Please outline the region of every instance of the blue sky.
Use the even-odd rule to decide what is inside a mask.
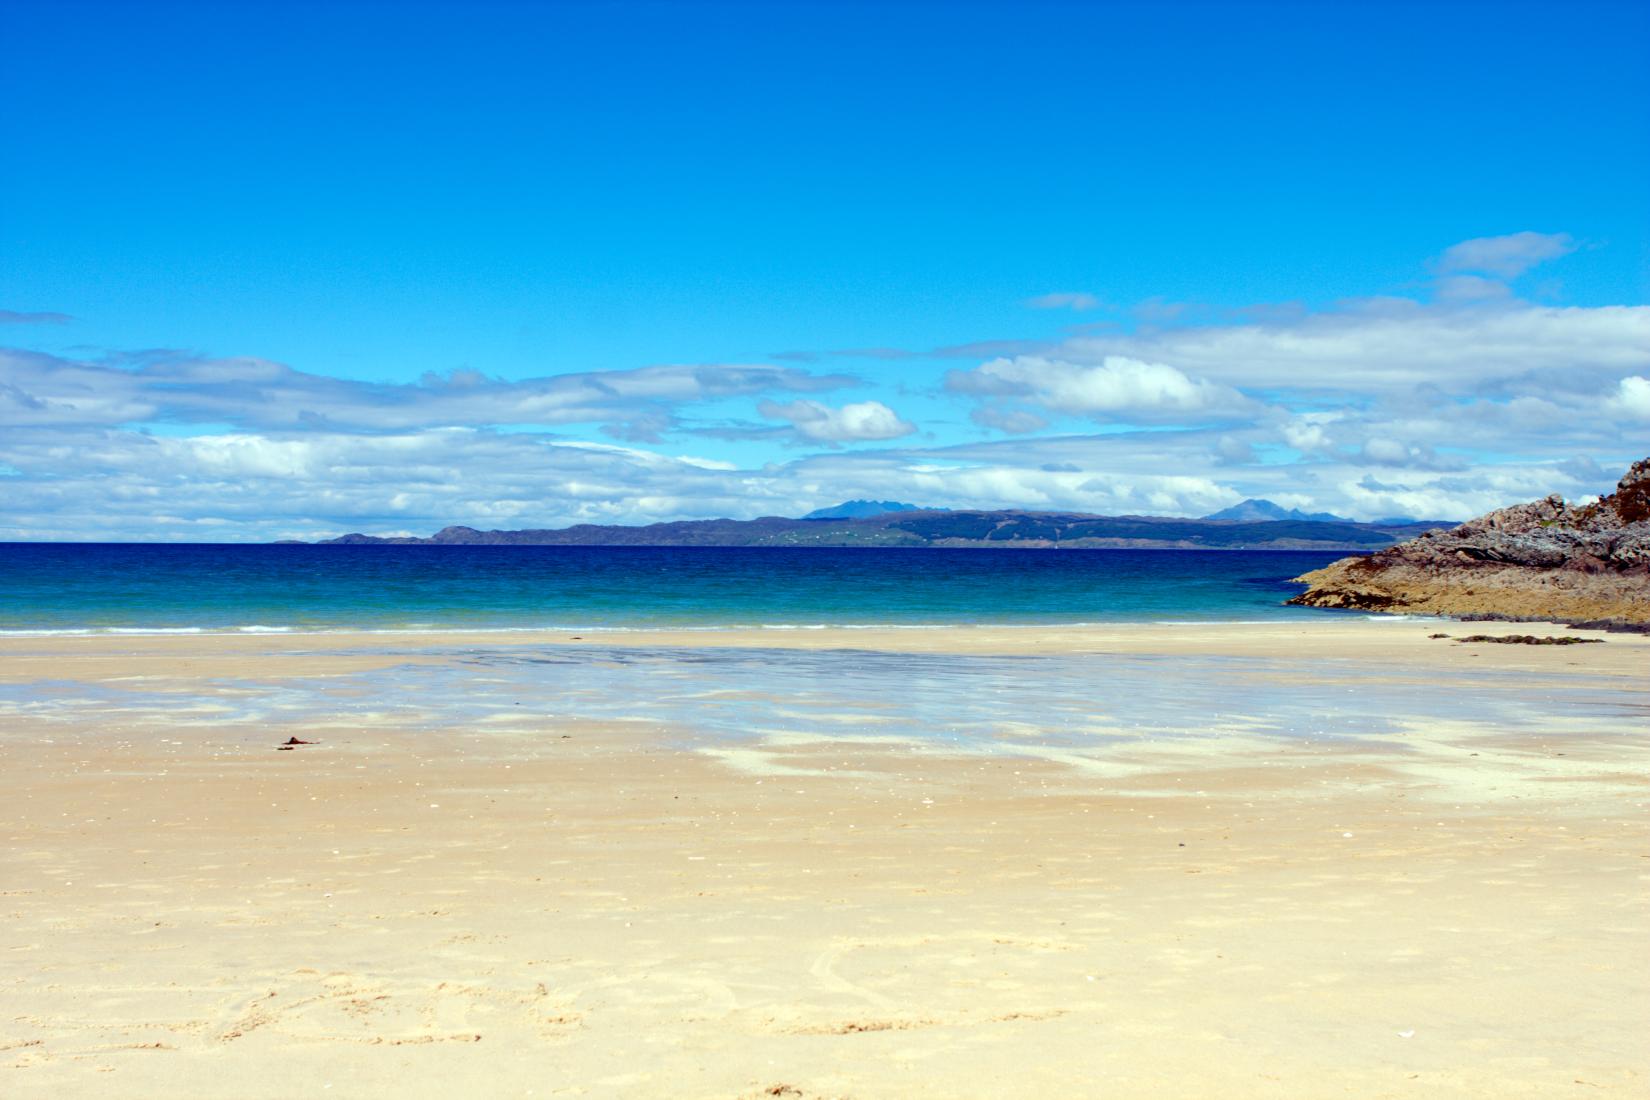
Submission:
[[[1650,452],[1650,81],[1641,60],[1650,20],[1641,4],[592,4],[127,4],[8,4],[0,143],[0,538],[259,538],[331,533],[794,513],[853,495],[931,504],[1199,514],[1254,494],[1358,516],[1462,515],[1537,494],[1604,492],[1624,462]]]

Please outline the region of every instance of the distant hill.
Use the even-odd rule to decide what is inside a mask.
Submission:
[[[1349,523],[1354,521],[1329,513],[1306,513],[1296,509],[1286,509],[1270,500],[1251,498],[1229,508],[1201,517],[1206,520],[1251,522],[1270,521],[1302,521],[1336,523]]]
[[[921,511],[926,510],[916,505],[892,501],[874,501],[855,499],[832,507],[817,509],[808,513],[800,518],[807,520],[863,518],[891,513]]]
[[[1378,550],[1433,528],[1429,524],[1389,525],[1308,520],[1238,521],[1010,510],[978,511],[906,510],[859,518],[797,519],[771,516],[748,520],[717,519],[632,526],[582,524],[560,529],[485,531],[463,526],[450,526],[427,538],[351,534],[327,541],[332,544],[730,546],[838,546],[1088,548],[1273,549]]]
[[[1203,520],[1232,522],[1301,521],[1329,523],[1353,523],[1357,521],[1326,512],[1309,513],[1294,509],[1286,509],[1272,501],[1261,498],[1250,498],[1223,510],[1204,516]],[[1458,520],[1422,519],[1399,516],[1376,519],[1366,525],[1381,528],[1411,527],[1429,529],[1454,527]]]

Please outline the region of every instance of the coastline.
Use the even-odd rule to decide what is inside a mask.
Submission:
[[[1650,629],[1650,458],[1630,465],[1611,494],[1589,503],[1570,505],[1556,495],[1499,509],[1445,530],[1432,530],[1365,557],[1345,558],[1294,578],[1309,588],[1288,602],[1297,605],[1432,614],[1559,618],[1574,622],[1612,622],[1626,629]]]
[[[1501,667],[1547,669],[1576,664],[1574,650],[1504,646],[1489,650],[1457,644],[1456,639],[1471,634],[1513,635],[1539,632],[1609,641],[1585,651],[1588,669],[1632,678],[1650,668],[1650,636],[1569,627],[1561,622],[1534,620],[1467,622],[1426,617],[1360,615],[1228,622],[1140,622],[1076,625],[706,627],[679,629],[627,628],[454,630],[399,630],[81,634],[0,634],[0,681],[24,678],[64,667],[59,662],[115,663],[126,660],[164,664],[176,660],[219,662],[259,658],[308,662],[345,651],[382,648],[383,657],[355,656],[363,662],[392,661],[429,647],[547,647],[584,646],[833,650],[950,654],[1195,654],[1284,659],[1408,661],[1453,667],[1488,657]]]
[[[8,951],[0,975],[0,1087],[10,1095],[211,1096],[232,1079],[243,1096],[408,1094],[774,1096],[1155,1096],[1638,1095],[1650,1071],[1635,1021],[1650,1011],[1645,875],[1650,638],[1553,629],[1607,643],[1568,647],[1464,644],[1427,635],[1548,633],[1537,626],[1350,619],[1228,624],[569,633],[0,636],[6,766],[0,777]],[[1096,712],[1130,705],[1109,675],[1213,694],[1173,731],[1063,735],[1044,719],[980,743],[874,725],[848,675],[875,658],[956,696],[993,693],[992,660],[1030,678],[1046,663],[1081,689],[1090,667]],[[1253,724],[1269,710],[1352,691],[1409,718],[1338,737],[1269,736]],[[366,687],[388,696],[440,676],[459,693],[418,723],[385,714],[247,709],[249,699],[351,701]],[[706,734],[693,718],[711,705],[786,718],[786,730],[740,740]],[[517,722],[467,708],[540,683],[555,689]],[[616,682],[691,700],[665,721],[614,694]],[[802,659],[814,662],[780,685],[813,684],[829,705],[760,686]],[[1563,701],[1579,677],[1591,710]],[[290,731],[315,744],[274,752]]]

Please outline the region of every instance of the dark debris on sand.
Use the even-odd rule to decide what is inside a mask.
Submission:
[[[1552,645],[1601,644],[1605,639],[1582,638],[1571,636],[1495,635],[1475,634],[1458,639],[1462,643],[1484,643],[1538,645]]]

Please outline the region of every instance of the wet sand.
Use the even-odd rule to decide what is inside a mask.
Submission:
[[[586,635],[15,637],[0,639],[0,833],[7,839],[0,871],[0,1093],[9,1096],[851,1096],[1374,1097],[1645,1096],[1650,1081],[1642,1023],[1650,1014],[1650,638],[1620,636],[1586,647],[1463,646],[1428,633],[1575,633],[1535,626],[1333,621],[1256,626],[1127,626],[1078,630],[784,631]],[[933,655],[940,696],[998,682],[942,677],[967,657],[1092,656],[1099,699],[1108,655],[1175,695],[1240,681],[1248,687],[1218,707],[1195,701],[1154,736],[1124,698],[1107,703],[1115,732],[1048,731],[1031,722],[954,740],[910,727],[936,711],[860,712],[849,686],[867,654]],[[762,694],[761,661],[813,652],[823,697],[841,660],[839,705],[800,710]],[[1290,697],[1304,691],[1405,715],[1341,714],[1339,735],[1280,734]],[[467,706],[543,676],[598,688],[599,701],[557,694],[521,716]],[[698,728],[693,693],[754,708],[776,726],[743,739]],[[410,692],[424,669],[449,691],[410,720],[358,694]],[[664,711],[608,696],[665,680],[681,702]],[[669,662],[611,669],[592,651],[669,651]],[[577,648],[583,664],[525,667],[492,660]],[[682,660],[682,653],[743,650],[738,674]],[[1061,692],[1090,666],[1057,667]],[[292,710],[248,709],[275,692]],[[289,735],[319,742],[276,751]]]

